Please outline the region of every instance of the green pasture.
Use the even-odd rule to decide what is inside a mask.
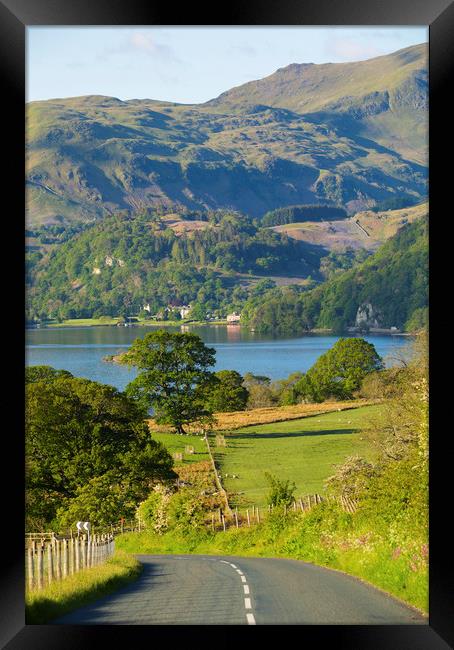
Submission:
[[[172,455],[179,452],[183,454],[183,461],[176,461],[175,464],[178,465],[209,460],[207,449],[203,436],[191,435],[179,435],[175,433],[158,433],[152,432],[152,437],[153,439],[162,443]],[[190,454],[185,452],[185,446],[194,446],[194,453]]]
[[[368,442],[364,438],[361,430],[368,420],[379,414],[380,404],[340,412],[336,412],[290,421],[248,427],[229,433],[225,432],[226,447],[215,447],[215,458],[219,465],[223,484],[229,494],[231,503],[241,508],[253,505],[265,506],[269,487],[265,478],[265,472],[269,472],[284,480],[290,479],[296,483],[296,497],[324,492],[324,480],[333,473],[333,466],[342,462],[348,456],[357,454],[369,459],[373,458],[373,452]],[[216,444],[213,436],[212,445]]]

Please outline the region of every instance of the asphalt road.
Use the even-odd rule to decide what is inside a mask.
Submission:
[[[115,593],[58,619],[54,624],[109,625],[180,625],[309,624],[350,624],[355,625],[428,624],[427,619],[398,601],[348,575],[295,560],[193,555],[137,555],[145,567],[138,580]]]

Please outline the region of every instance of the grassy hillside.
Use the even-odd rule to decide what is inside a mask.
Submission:
[[[428,48],[427,43],[403,49],[388,55],[351,63],[329,63],[318,65],[310,63],[292,64],[280,69],[264,79],[250,82],[226,92],[206,104],[223,111],[243,111],[245,106],[263,105],[288,109],[304,115],[312,115],[312,119],[335,126],[349,128],[358,135],[369,138],[382,145],[400,153],[405,157],[424,164],[427,151],[427,128],[426,124]]]
[[[425,195],[427,180],[426,148],[427,86],[426,46],[421,45],[383,57],[350,64],[291,65],[262,80],[236,88],[203,105],[180,105],[150,100],[122,101],[113,97],[91,96],[33,102],[27,105],[27,216],[29,224],[83,221],[104,217],[118,210],[137,211],[150,206],[182,206],[193,209],[230,207],[257,216],[280,206],[319,202],[344,206],[351,213],[397,195],[418,199]]]
[[[384,211],[361,211],[347,219],[298,222],[275,226],[274,231],[287,234],[290,238],[321,246],[329,251],[344,251],[350,248],[359,250],[364,249],[371,251],[375,250],[388,239],[397,233],[400,228],[408,223],[412,223],[428,214],[428,204],[425,202],[418,205],[396,210]]]

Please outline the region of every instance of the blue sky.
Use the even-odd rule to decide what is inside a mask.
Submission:
[[[414,27],[381,27],[377,26],[349,27],[165,27],[27,27],[27,101],[93,94],[109,95],[122,99],[145,98],[187,103],[198,103],[206,101],[233,87],[251,80],[262,78],[291,63],[319,63],[361,60],[389,53],[408,46],[428,41],[428,28],[424,26]]]

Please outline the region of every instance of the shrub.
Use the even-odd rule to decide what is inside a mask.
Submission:
[[[200,492],[196,489],[184,488],[173,495],[169,501],[167,512],[168,514],[168,523],[170,528],[183,532],[192,532],[204,528],[204,522],[205,514],[204,505],[200,497]]]
[[[137,510],[137,514],[143,522],[146,528],[151,528],[156,534],[161,534],[166,531],[169,525],[167,511],[168,504],[171,497],[171,491],[163,485],[157,485],[145,501],[140,504]]]
[[[269,494],[268,492],[267,501],[268,505],[278,506],[289,505],[294,501],[294,493],[297,485],[289,480],[284,481],[272,475],[268,472],[265,472],[265,476],[271,488]]]
[[[345,462],[336,466],[335,473],[326,479],[325,486],[329,492],[332,492],[338,495],[353,498],[364,491],[365,487],[368,483],[375,472],[374,466],[364,459],[356,455],[348,457]]]

